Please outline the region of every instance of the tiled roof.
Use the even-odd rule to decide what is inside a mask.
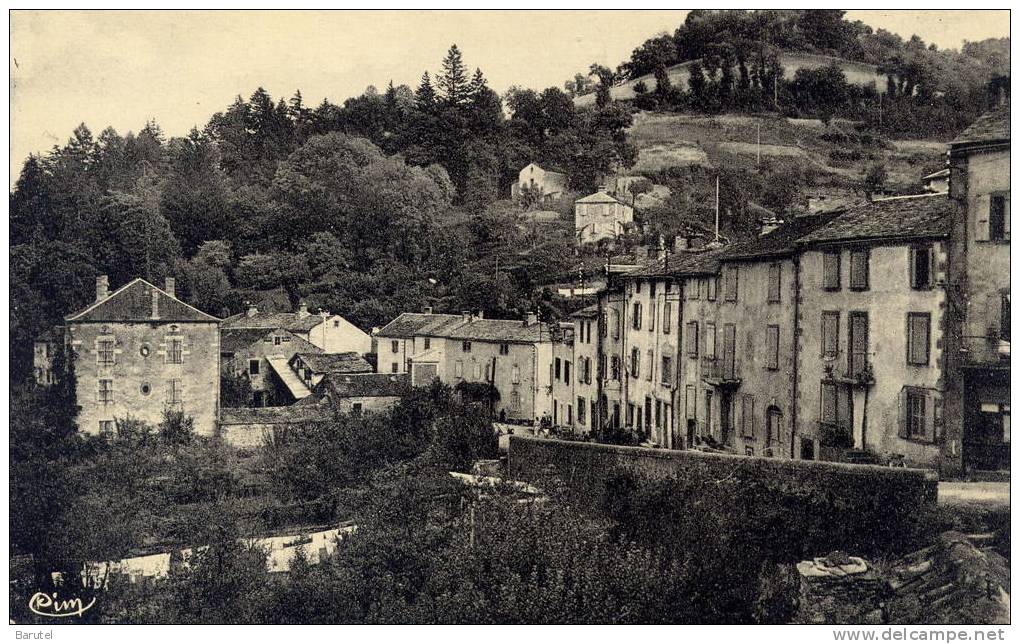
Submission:
[[[952,146],[974,143],[980,143],[1010,140],[1010,112],[1009,105],[1004,105],[987,112],[979,117],[955,139],[951,142]]]
[[[789,255],[794,252],[797,240],[824,226],[837,217],[838,213],[829,212],[820,214],[797,217],[765,235],[743,241],[722,248],[721,258],[723,261],[732,260],[747,260],[761,258],[771,258]]]
[[[597,304],[592,304],[570,314],[570,317],[581,318],[594,318],[598,316],[598,308]]]
[[[726,247],[721,247],[713,249],[682,252],[668,255],[668,265],[664,266],[663,260],[651,260],[643,266],[622,275],[623,278],[636,277],[652,277],[713,275],[719,273],[719,263]]]
[[[219,319],[203,312],[181,301],[139,277],[111,293],[106,299],[65,318],[70,322],[150,322],[154,321],[167,322],[203,322],[218,323]]]
[[[289,337],[290,341],[285,348],[289,349],[282,353],[297,352],[322,353],[321,349],[285,329],[279,327],[261,328],[220,328],[221,347],[221,353],[236,353],[250,347],[255,344],[273,336],[278,335]]]
[[[619,203],[626,206],[631,207],[631,205],[610,195],[602,191],[600,191],[576,200],[574,203]]]
[[[327,374],[322,381],[316,388],[317,392],[327,393],[335,401],[342,398],[361,397],[390,397],[406,395],[411,389],[410,374],[383,374],[372,373],[368,374]]]
[[[343,353],[302,353],[296,354],[308,368],[317,373],[371,373],[373,369],[372,365],[356,352],[345,352]]]
[[[496,342],[533,342],[550,340],[550,329],[546,323],[538,323],[527,325],[521,320],[510,320],[475,318],[466,321],[462,315],[444,314],[404,313],[380,330],[377,335],[381,337],[403,337],[426,336],[465,340]]]
[[[281,407],[247,408],[222,408],[220,414],[220,423],[224,425],[253,424],[291,424],[324,421],[331,417],[331,410],[323,405],[304,404]]]
[[[297,313],[264,313],[260,312],[250,317],[244,313],[234,315],[224,319],[223,324],[224,328],[282,328],[292,332],[306,333],[323,322],[324,318],[317,314],[312,314],[302,317]]]
[[[832,221],[799,239],[797,245],[825,242],[881,239],[901,239],[943,237],[948,234],[951,214],[955,206],[944,192],[927,195],[890,198],[840,210]]]

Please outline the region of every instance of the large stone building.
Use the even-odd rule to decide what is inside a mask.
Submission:
[[[216,431],[219,405],[220,358],[219,320],[175,298],[174,280],[169,277],[163,290],[141,279],[136,279],[110,293],[107,276],[98,276],[96,283],[96,301],[85,309],[65,318],[64,341],[71,350],[76,381],[79,429],[87,433],[115,432],[117,421],[131,418],[155,425],[161,421],[165,410],[181,411],[193,418],[195,432],[210,436]]]
[[[553,337],[549,325],[538,321],[534,314],[530,314],[523,320],[486,319],[479,314],[466,312],[459,315],[426,313],[403,313],[376,333],[377,372],[395,374],[410,373],[413,386],[426,386],[435,378],[452,385],[460,383],[490,383],[500,395],[494,411],[502,417],[515,420],[538,421],[545,415],[551,415],[552,385],[549,367],[553,361]]]
[[[948,368],[948,382],[946,394],[947,452],[955,468],[974,470],[1009,468],[1010,428],[1010,115],[1008,104],[984,115],[952,142],[950,149],[950,198],[959,205],[952,223],[949,257],[949,327],[946,337],[945,355]]]

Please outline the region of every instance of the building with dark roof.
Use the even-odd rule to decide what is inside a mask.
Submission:
[[[552,362],[552,331],[548,324],[538,321],[534,314],[528,314],[524,320],[487,319],[479,313],[439,314],[427,310],[423,313],[403,313],[376,333],[377,372],[396,374],[410,373],[413,386],[427,386],[434,378],[453,385],[463,382],[490,383],[501,393],[496,412],[511,419],[535,420],[550,412],[551,382],[548,369]]]
[[[411,391],[411,374],[350,373],[327,373],[315,388],[315,393],[331,405],[337,413],[355,413],[384,411],[397,403]]]
[[[370,353],[372,344],[371,336],[340,316],[324,311],[317,313],[309,312],[306,304],[302,303],[297,312],[262,312],[255,306],[251,306],[243,313],[231,316],[223,320],[223,329],[271,329],[282,328],[311,343],[327,353],[340,353],[352,351],[361,354]]]
[[[996,470],[1009,468],[1010,440],[1010,189],[1010,117],[1008,104],[984,114],[951,143],[949,155],[950,175],[949,196],[957,206],[950,230],[948,328],[945,349],[948,378],[946,389],[946,454],[952,454],[957,470]]]
[[[219,320],[177,299],[174,278],[167,278],[164,288],[159,288],[142,279],[135,279],[110,293],[107,275],[96,278],[96,300],[86,308],[65,318],[64,340],[73,351],[76,383],[79,428],[86,433],[113,433],[118,421],[131,418],[155,425],[161,422],[165,410],[182,411],[193,418],[196,433],[211,435],[215,431],[219,405]]]
[[[297,386],[300,382],[287,363],[297,354],[321,354],[322,350],[299,335],[280,327],[259,327],[243,328],[230,327],[221,329],[221,368],[224,375],[245,378],[251,391],[251,399],[248,403],[257,407],[288,405],[307,396],[310,392],[309,386]],[[236,405],[242,401],[229,401]]]
[[[360,355],[355,352],[347,352],[334,354],[322,353],[297,353],[289,361],[290,367],[307,386],[312,389],[328,374],[350,374],[371,373],[375,371],[374,367]]]

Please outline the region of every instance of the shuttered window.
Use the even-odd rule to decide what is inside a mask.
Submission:
[[[855,250],[850,253],[850,281],[849,285],[852,290],[867,290],[869,287],[869,252],[866,250]]]
[[[710,358],[716,358],[716,325],[713,323],[706,323],[705,328],[705,357]]]
[[[632,321],[633,329],[640,330],[642,325],[642,308],[641,303],[635,302],[632,306]]]
[[[779,326],[775,325],[768,325],[766,331],[766,348],[767,354],[766,365],[767,369],[776,370],[779,368]]]
[[[697,417],[696,412],[696,405],[697,401],[696,394],[696,387],[692,385],[686,385],[685,406],[685,415],[687,419],[696,420]]]
[[[706,296],[708,301],[713,301],[713,302],[717,299],[718,281],[718,277],[712,276],[707,279],[707,292]]]
[[[698,357],[698,344],[699,340],[698,335],[698,323],[693,321],[687,323],[686,327],[687,329],[686,346],[688,355],[694,358]]]
[[[849,430],[852,425],[852,415],[850,389],[848,385],[842,385],[830,382],[824,382],[821,386],[821,422],[828,425]]]
[[[869,329],[868,314],[864,312],[851,312],[849,318],[849,338],[850,360],[848,366],[849,375],[854,378],[864,372],[868,361],[868,335]]]
[[[672,357],[668,356],[662,356],[662,362],[661,383],[668,386],[672,384],[672,373],[673,369],[672,362]]]
[[[748,394],[743,396],[742,401],[742,416],[741,420],[742,434],[745,438],[749,438],[753,439],[755,435],[755,400],[752,395]]]
[[[991,196],[990,200],[988,226],[988,235],[989,239],[995,241],[1006,239],[1006,199],[1004,195],[998,194]]]
[[[823,254],[823,288],[827,290],[838,290],[840,287],[840,254],[837,252],[827,252]]]
[[[654,371],[654,353],[650,348],[646,353],[647,360],[646,361],[648,368],[645,375],[648,381],[653,381]]]
[[[727,379],[735,379],[735,355],[736,333],[735,325],[731,324],[724,324],[722,360],[722,376]]]
[[[780,263],[774,263],[769,266],[768,283],[768,303],[781,303],[781,278],[782,268]]]
[[[672,310],[671,302],[665,302],[663,308],[663,321],[662,328],[664,334],[669,334],[671,331],[671,322]]]
[[[907,320],[907,358],[908,364],[917,365],[929,365],[930,341],[930,325],[931,317],[929,313],[908,313]]]
[[[907,386],[902,389],[899,396],[899,434],[901,438],[934,442],[940,439],[942,424],[941,398],[935,390],[917,387],[911,387]]]
[[[911,288],[917,290],[924,290],[932,287],[933,261],[933,254],[931,246],[917,246],[910,249],[910,280]]]
[[[649,331],[654,331],[656,322],[657,314],[657,304],[653,301],[650,305]]]
[[[739,274],[737,266],[730,266],[725,268],[724,275],[724,299],[728,302],[733,302],[737,301],[738,295],[738,278]]]
[[[821,355],[825,358],[834,359],[838,356],[839,350],[839,326],[840,314],[836,311],[822,311],[821,334]]]
[[[637,348],[633,348],[631,356],[631,376],[634,378],[638,378],[640,375],[640,353]]]

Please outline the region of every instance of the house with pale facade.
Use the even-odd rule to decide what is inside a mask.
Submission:
[[[511,185],[511,196],[518,199],[524,191],[530,191],[535,195],[540,197],[542,202],[559,198],[567,189],[568,179],[565,174],[545,169],[533,162],[520,170],[517,182]]]
[[[110,293],[108,276],[96,277],[96,299],[88,307],[65,318],[62,341],[70,350],[76,383],[79,428],[87,434],[115,433],[117,422],[130,418],[154,425],[160,424],[166,410],[182,412],[193,419],[196,433],[210,436],[216,431],[219,407],[220,353],[219,320],[175,298],[175,280],[169,277],[161,289],[138,277]]]
[[[362,355],[372,351],[372,339],[370,335],[340,316],[326,311],[315,313],[309,312],[306,304],[302,303],[295,313],[262,312],[255,306],[249,306],[245,312],[223,319],[223,329],[274,329],[281,328],[290,332],[317,347],[326,353],[356,352]]]
[[[222,328],[220,345],[221,369],[224,376],[245,378],[251,390],[251,405],[258,407],[269,407],[281,405],[288,405],[309,395],[311,389],[293,374],[289,362],[298,353],[306,355],[321,354],[322,350],[298,335],[280,327],[274,328],[250,328]]]
[[[628,225],[634,222],[634,210],[632,206],[600,190],[600,191],[577,200],[574,205],[575,223],[575,235],[579,244],[590,244],[606,239],[614,239],[625,233]]]
[[[372,373],[376,370],[365,358],[355,352],[339,353],[335,354],[316,352],[296,353],[289,361],[289,365],[307,387],[314,389],[328,374],[351,374]]]

